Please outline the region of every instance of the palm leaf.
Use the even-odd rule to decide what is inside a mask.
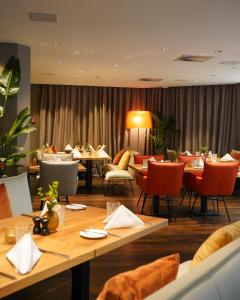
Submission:
[[[2,94],[8,95],[9,94],[9,90],[11,90],[11,94],[13,95],[17,93],[19,88],[20,80],[21,77],[20,72],[20,66],[19,59],[18,59],[14,57],[10,57],[10,58],[4,68],[0,77],[0,83],[1,87],[0,92]],[[18,88],[15,90],[13,90],[13,88]]]

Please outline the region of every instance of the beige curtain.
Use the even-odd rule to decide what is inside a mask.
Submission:
[[[101,87],[65,86],[57,85],[41,85],[41,95],[39,95],[40,107],[39,142],[41,146],[45,142],[56,145],[59,150],[63,150],[68,143],[72,145],[79,143],[83,145],[89,143],[96,147],[99,144],[106,144],[108,153],[113,156],[120,148],[128,146],[136,150],[137,130],[125,131],[125,118],[128,110],[142,110],[159,111],[166,117],[174,117],[181,134],[173,140],[173,146],[182,151],[187,150],[195,152],[203,145],[207,145],[212,151],[222,154],[234,148],[240,148],[240,132],[238,128],[239,122],[238,118],[240,111],[239,105],[240,85],[236,85],[212,86],[186,87],[180,87],[164,89],[160,88],[144,89]],[[146,130],[140,130],[140,152],[146,152],[147,139]],[[39,89],[39,85],[33,85],[32,90]]]

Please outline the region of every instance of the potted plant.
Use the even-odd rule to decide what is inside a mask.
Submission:
[[[174,134],[178,134],[181,132],[176,128],[175,124],[175,120],[172,118],[165,118],[158,112],[152,114],[153,123],[153,127],[151,131],[150,138],[152,142],[153,146],[153,150],[154,154],[162,154],[162,153],[166,154],[166,152],[167,148],[171,148],[172,141],[174,136]]]
[[[9,99],[18,93],[20,88],[20,67],[19,58],[11,57],[8,61],[4,68],[0,77],[0,177],[7,175],[7,171],[8,167],[12,168],[16,167],[19,161],[27,155],[23,152],[24,148],[16,146],[16,140],[18,136],[28,134],[36,129],[36,128],[32,126],[32,118],[28,107],[21,110],[18,114],[15,120],[8,130],[6,128],[6,115],[8,104]]]
[[[58,192],[59,182],[57,181],[53,181],[52,184],[49,184],[49,189],[44,195],[42,187],[40,187],[39,186],[37,195],[41,198],[39,199],[44,202],[44,212],[46,209],[44,216],[48,218],[49,220],[48,226],[49,230],[50,234],[51,233],[55,232],[59,224],[59,219],[58,214],[54,211],[54,207],[59,204],[58,203]]]

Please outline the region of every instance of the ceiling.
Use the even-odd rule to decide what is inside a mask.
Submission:
[[[8,0],[1,6],[0,17],[0,41],[7,42],[16,42],[31,47],[31,83],[41,83],[129,87],[163,87],[218,84],[227,84],[240,82],[240,41],[239,37],[240,19],[240,0],[232,0],[125,0],[43,0],[39,1],[25,0]],[[54,13],[58,15],[57,23],[32,22],[29,17],[29,12]],[[190,62],[174,61],[178,56],[183,55],[201,55],[214,56],[208,62]],[[162,78],[159,82],[141,82],[138,78],[150,78]],[[224,61],[235,61],[234,65],[219,64]],[[214,50],[222,50],[217,54]]]

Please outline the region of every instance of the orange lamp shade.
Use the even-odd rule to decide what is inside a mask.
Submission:
[[[127,129],[134,128],[152,128],[152,120],[151,113],[148,111],[130,111],[127,113],[126,122],[126,127]]]

